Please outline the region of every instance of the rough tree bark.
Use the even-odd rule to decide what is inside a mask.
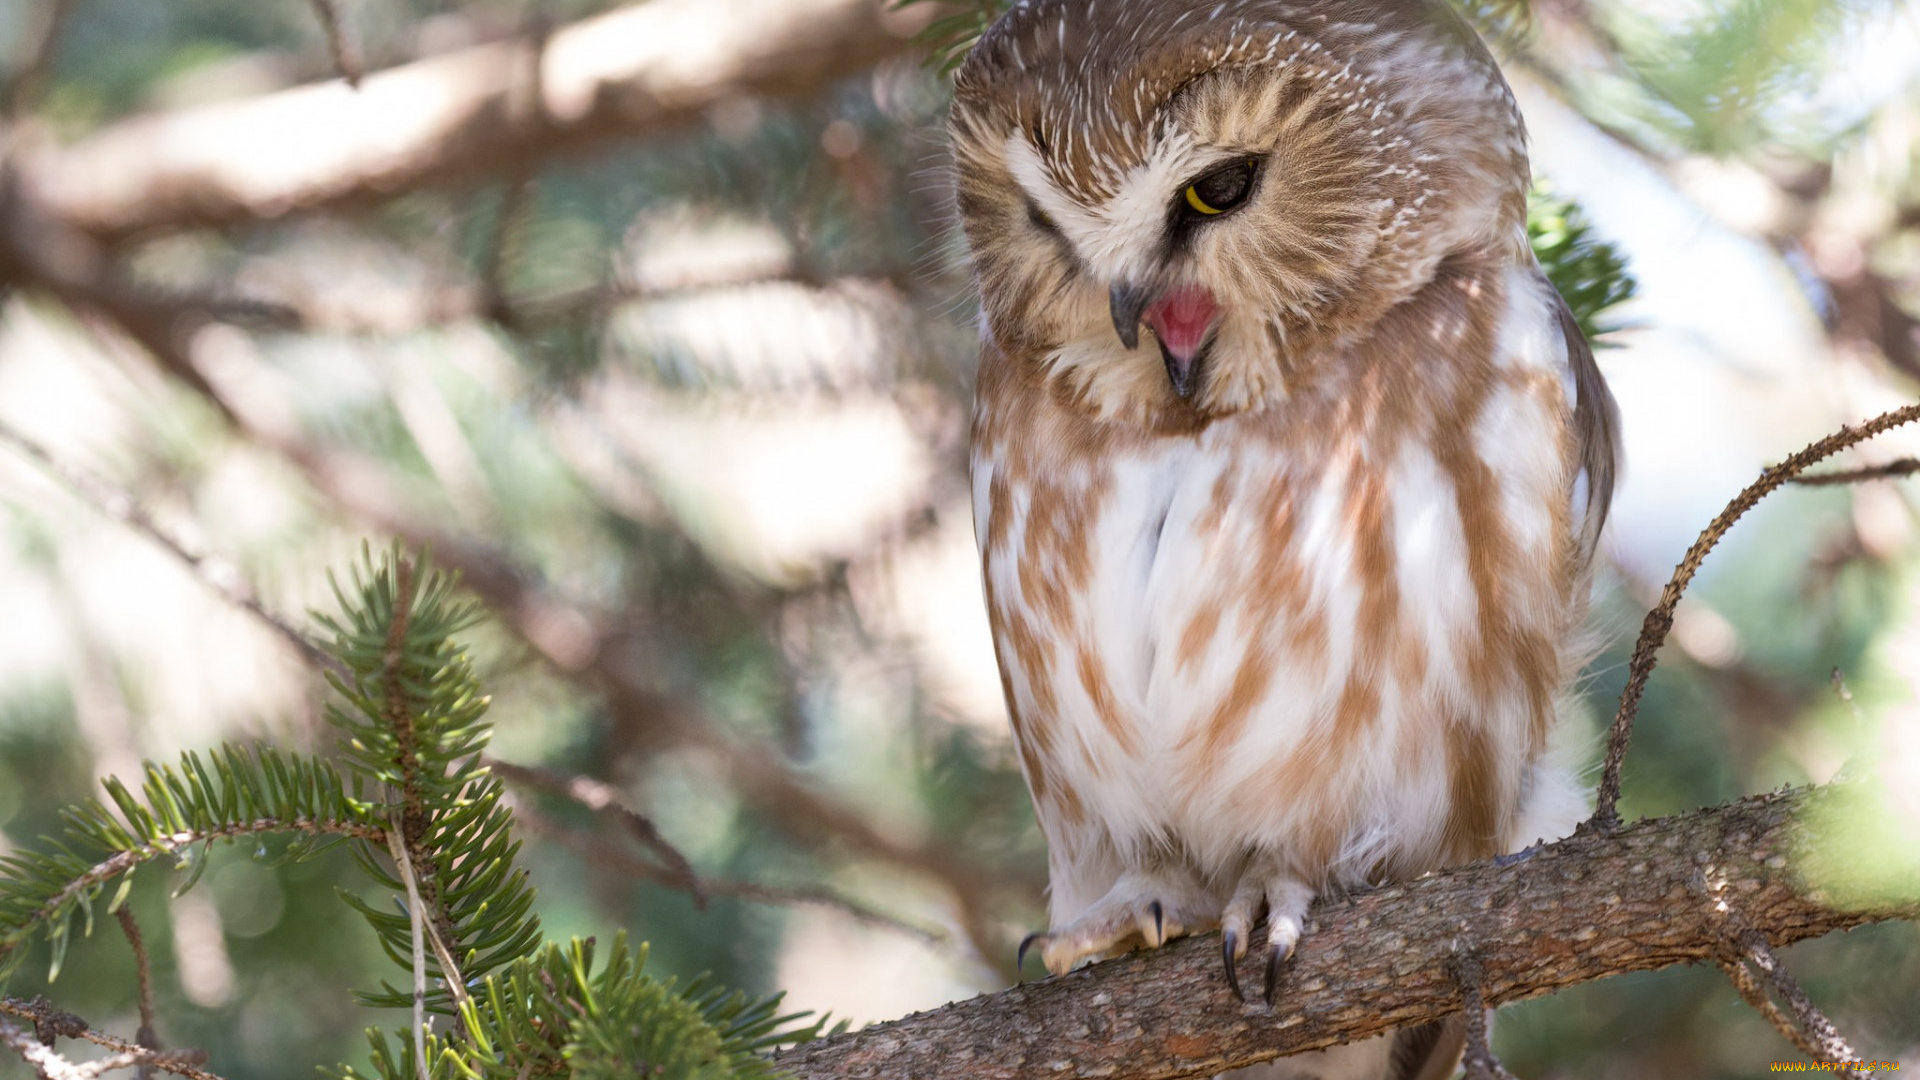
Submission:
[[[1522,856],[1459,868],[1342,901],[1322,901],[1278,985],[1278,1008],[1235,1000],[1222,977],[1219,936],[1212,934],[1083,968],[1066,976],[1026,985],[794,1048],[777,1059],[800,1080],[955,1077],[994,1080],[1079,1076],[1137,1080],[1198,1076],[1355,1039],[1459,1011],[1463,996],[1451,972],[1456,955],[1471,951],[1484,971],[1483,995],[1489,1006],[1524,999],[1606,976],[1725,957],[1729,948],[1714,905],[1725,904],[1777,946],[1868,923],[1920,913],[1920,875],[1895,883],[1904,901],[1845,907],[1804,876],[1809,851],[1835,852],[1810,817],[1851,793],[1836,785],[1760,796],[1680,816],[1641,821],[1607,835],[1589,831]],[[1243,985],[1258,986],[1258,975],[1242,975]]]

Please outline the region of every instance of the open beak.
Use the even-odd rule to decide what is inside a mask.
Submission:
[[[1199,287],[1181,287],[1162,293],[1150,287],[1136,284],[1116,284],[1110,288],[1110,311],[1119,340],[1130,350],[1139,346],[1139,324],[1144,320],[1155,334],[1173,390],[1183,400],[1190,400],[1200,384],[1205,358],[1211,346],[1221,309],[1211,293]]]

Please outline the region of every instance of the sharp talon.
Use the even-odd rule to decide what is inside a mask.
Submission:
[[[1039,939],[1046,936],[1042,933],[1036,932],[1028,934],[1019,944],[1016,955],[1016,975],[1019,983],[1024,985],[1024,960],[1031,946]]]
[[[1275,946],[1270,943],[1265,974],[1265,998],[1270,1007],[1273,1003],[1281,966],[1291,955],[1292,949],[1291,945]]]
[[[1229,929],[1224,932],[1222,953],[1227,982],[1238,1000],[1244,1003],[1246,999],[1238,980],[1236,966],[1236,948],[1238,941],[1237,931]]]
[[[1162,904],[1156,899],[1150,903],[1150,910],[1154,918],[1156,939],[1156,943],[1165,943],[1164,920],[1164,913]]]

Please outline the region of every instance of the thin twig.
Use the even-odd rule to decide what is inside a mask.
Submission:
[[[163,1050],[158,1035],[150,960],[143,936],[129,905],[123,902],[113,913],[128,941],[135,959],[141,1022],[136,1037],[137,1044],[146,1050],[157,1051]],[[142,1064],[137,1071],[138,1080],[150,1080],[152,1073],[151,1065]]]
[[[0,1041],[20,1055],[34,1071],[39,1080],[78,1080],[78,1070],[76,1066],[28,1033],[5,1020],[0,1020]]]
[[[25,1003],[11,998],[0,998],[0,1012],[33,1020],[35,1036],[45,1045],[54,1046],[58,1038],[84,1038],[89,1026],[85,1020],[74,1014],[55,1009],[50,1001],[43,996],[37,996]]]
[[[412,1027],[418,1080],[430,1080],[426,1049],[426,1007],[427,985],[425,908],[403,837],[404,825],[398,819],[388,831],[389,847],[400,877],[408,893],[407,909],[411,925],[411,960],[413,979],[413,1022]]]
[[[486,757],[485,766],[505,780],[562,796],[616,824],[664,861],[662,878],[691,894],[698,909],[704,909],[708,900],[707,891],[686,856],[664,838],[652,821],[622,802],[618,791],[608,784],[583,775],[567,776],[548,769],[517,765]]]
[[[1485,1005],[1482,988],[1484,973],[1477,956],[1470,950],[1462,949],[1452,958],[1453,975],[1462,993],[1467,1031],[1465,1052],[1462,1059],[1466,1080],[1517,1080],[1502,1064],[1491,1051],[1488,1010]]]
[[[1795,477],[1790,481],[1796,485],[1813,487],[1850,485],[1874,480],[1904,477],[1920,473],[1920,458],[1905,457],[1878,465]]]
[[[43,997],[26,1001],[0,996],[0,1013],[32,1022],[35,1030],[29,1042],[51,1053],[51,1038],[55,1035],[83,1040],[112,1051],[115,1056],[78,1066],[54,1054],[55,1059],[75,1071],[60,1074],[70,1080],[85,1080],[107,1070],[101,1065],[111,1062],[113,1068],[147,1066],[192,1080],[224,1080],[220,1076],[200,1068],[208,1059],[204,1050],[155,1051],[93,1029],[79,1017],[55,1010]],[[0,1041],[19,1052],[19,1046],[9,1034],[20,1030],[0,1019]],[[29,1057],[41,1076],[50,1075]]]
[[[1747,959],[1768,982],[1821,1052],[1820,1060],[1836,1063],[1862,1061],[1860,1057],[1841,1034],[1831,1020],[1812,1002],[1803,989],[1786,969],[1763,936],[1749,927],[1739,935],[1738,942],[1745,951]],[[1859,1070],[1847,1070],[1853,1075],[1864,1076]]]
[[[1785,1038],[1811,1060],[1822,1060],[1822,1050],[1793,1019],[1780,1010],[1770,997],[1750,967],[1742,960],[1721,961],[1721,968],[1744,1001],[1764,1018]]]
[[[1920,403],[1886,412],[1857,427],[1844,427],[1767,470],[1732,501],[1699,536],[1678,565],[1662,593],[1660,602],[1647,614],[1630,662],[1630,673],[1611,728],[1595,812],[1590,824],[1605,831],[1619,827],[1620,775],[1633,724],[1649,678],[1657,662],[1659,650],[1673,626],[1676,605],[1705,558],[1736,521],[1763,498],[1811,466],[1847,448],[1890,429],[1920,419]]]
[[[1784,966],[1765,937],[1749,923],[1729,899],[1724,874],[1710,864],[1697,872],[1689,883],[1690,890],[1707,901],[1709,923],[1718,933],[1723,946],[1722,969],[1737,968],[1741,974],[1727,970],[1736,990],[1795,1045],[1815,1060],[1836,1064],[1862,1061],[1831,1020],[1819,1010]],[[1791,1013],[1791,1021],[1777,1009],[1763,1008],[1749,994],[1760,990],[1748,966],[1767,981]],[[1848,1075],[1865,1076],[1859,1070],[1841,1070]]]
[[[331,59],[336,70],[351,88],[359,89],[362,76],[362,67],[358,54],[346,31],[344,21],[335,0],[309,0],[325,33]]]
[[[151,540],[186,566],[193,575],[216,594],[255,617],[294,648],[310,664],[321,670],[345,674],[343,666],[284,619],[266,609],[233,565],[219,558],[195,553],[158,524],[130,492],[78,466],[64,460],[5,421],[0,421],[0,439],[21,452],[97,511]]]

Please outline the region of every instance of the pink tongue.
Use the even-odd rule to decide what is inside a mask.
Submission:
[[[1163,295],[1146,310],[1146,320],[1172,356],[1183,362],[1192,361],[1220,310],[1212,295],[1204,288],[1184,287]]]

